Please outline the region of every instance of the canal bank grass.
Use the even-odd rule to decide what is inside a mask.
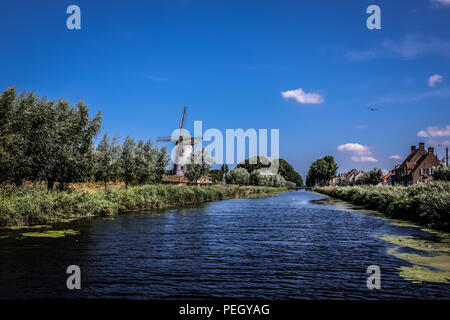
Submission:
[[[450,232],[450,182],[442,182],[425,183],[407,187],[397,186],[361,186],[339,187],[319,187],[315,188],[316,192],[327,195],[333,198],[343,200],[370,210],[376,210],[391,218],[411,221],[430,228]]]
[[[402,266],[398,268],[400,276],[416,283],[426,282],[449,283],[450,279],[450,235],[446,233],[433,231],[437,236],[439,240],[429,240],[421,238],[408,236],[395,236],[389,235],[379,236],[378,238],[397,246],[388,250],[387,253],[407,262],[413,266]],[[409,253],[402,253],[398,251],[403,248],[408,248],[418,250],[425,254]]]
[[[0,190],[0,226],[17,228],[21,226],[40,225],[61,221],[68,221],[84,217],[103,216],[125,213],[131,211],[161,208],[178,207],[212,201],[236,198],[244,198],[266,196],[288,190],[284,188],[249,186],[217,185],[202,187],[159,185],[145,185],[122,189],[107,189],[94,193],[83,190],[55,191],[48,192],[39,188],[28,188]]]

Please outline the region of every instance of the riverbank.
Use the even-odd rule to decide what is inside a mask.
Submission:
[[[60,221],[66,219],[119,214],[129,211],[159,208],[178,207],[212,201],[236,198],[244,198],[266,196],[286,191],[286,188],[276,188],[268,187],[220,185],[201,187],[158,185],[146,185],[117,190],[107,189],[94,193],[83,190],[58,191],[48,192],[39,188],[31,188],[0,190],[0,227],[8,226],[37,225]]]
[[[435,182],[427,184],[419,184],[412,186],[405,187],[397,186],[362,186],[340,187],[316,187],[314,191],[331,197],[349,202],[363,207],[367,209],[376,210],[383,213],[388,217],[397,219],[408,220],[427,227],[448,232],[450,231],[450,182]]]

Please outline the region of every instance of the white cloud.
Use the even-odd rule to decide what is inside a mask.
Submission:
[[[301,88],[298,89],[281,92],[282,97],[285,99],[291,98],[295,99],[298,103],[305,104],[320,104],[324,102],[324,100],[322,96],[318,94],[312,93],[308,93],[304,92]]]
[[[355,152],[361,154],[370,154],[370,151],[368,147],[357,143],[348,143],[346,144],[340,145],[336,148],[340,151],[348,151]]]
[[[347,151],[352,153],[354,155],[350,158],[355,162],[377,162],[378,160],[371,156],[372,154],[369,147],[367,146],[362,145],[358,143],[348,143],[346,144],[340,145],[336,148],[340,151]]]
[[[388,157],[391,159],[400,160],[402,159],[402,156],[398,155],[392,155]]]
[[[355,162],[378,162],[378,160],[370,156],[354,156],[350,159]]]
[[[443,128],[430,126],[425,130],[420,130],[417,134],[417,136],[422,137],[443,137],[450,136],[450,125],[447,125]]]
[[[438,74],[433,74],[435,75],[430,76],[428,80],[428,85],[431,87],[433,87],[438,83],[443,81],[443,76]]]
[[[449,6],[450,6],[450,0],[431,0],[431,3],[440,5]]]
[[[368,127],[367,124],[359,124],[355,126],[357,127],[355,128],[360,129],[366,129]]]

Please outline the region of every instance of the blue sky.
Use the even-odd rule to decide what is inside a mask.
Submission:
[[[52,99],[64,98],[75,104],[81,98],[95,111],[100,109],[104,112],[103,127],[109,134],[147,139],[169,134],[178,124],[182,107],[188,105],[188,129],[192,129],[194,120],[203,120],[203,128],[255,128],[280,129],[280,155],[291,163],[303,176],[313,160],[328,154],[334,155],[342,171],[355,168],[367,170],[375,167],[390,169],[401,160],[391,156],[406,157],[411,145],[422,141],[432,143],[441,158],[444,150],[437,147],[436,143],[450,143],[450,0],[372,1],[193,1],[27,1],[1,1],[0,8],[0,91],[14,85],[21,91],[27,90]],[[81,9],[81,30],[67,30],[66,25],[66,7],[76,3]],[[381,9],[381,30],[368,30],[366,26],[366,7],[376,3]],[[368,111],[369,106],[375,106],[380,111]],[[297,90],[283,97],[282,92]]]

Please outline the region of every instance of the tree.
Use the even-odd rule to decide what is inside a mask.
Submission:
[[[95,177],[97,181],[103,181],[106,190],[108,180],[109,181],[115,180],[119,177],[120,171],[120,162],[119,164],[120,156],[120,147],[118,143],[118,139],[119,138],[115,137],[111,140],[105,132],[104,136],[98,145],[96,151]]]
[[[150,154],[151,147],[146,147],[143,140],[139,140],[135,149],[134,159],[135,171],[135,179],[138,184],[142,184],[149,183],[152,179],[152,167],[154,163],[154,159],[152,159]]]
[[[262,168],[261,169],[255,170],[250,174],[250,185],[263,186],[280,187],[284,187],[288,184],[286,184],[286,180],[279,174],[275,174]]]
[[[241,168],[237,167],[227,173],[226,177],[227,183],[239,185],[248,185],[250,182],[250,175],[248,171],[244,168]]]
[[[166,147],[162,147],[158,152],[156,156],[155,170],[154,175],[155,173],[155,183],[160,183],[165,173],[165,169],[169,163],[170,159],[168,155]]]
[[[241,162],[236,166],[239,168],[244,168],[250,173],[254,171],[262,168],[266,168],[270,167],[270,162],[266,157],[260,156],[255,156]]]
[[[220,183],[222,180],[223,175],[222,170],[216,169],[215,170],[211,170],[209,174],[212,179],[213,183]]]
[[[380,183],[381,183],[383,175],[381,169],[379,169],[375,168],[371,170],[364,173],[361,177],[356,180],[355,184],[360,185],[376,185]]]
[[[54,181],[60,182],[60,188],[64,188],[67,182],[79,182],[88,180],[91,176],[95,163],[95,149],[93,143],[93,139],[98,133],[100,129],[102,115],[99,111],[93,118],[89,118],[88,106],[82,101],[72,108],[66,100],[59,100],[55,107],[56,120],[55,129],[51,143],[52,147],[52,155],[48,160],[48,170],[45,175],[48,182],[49,189],[52,189]]]
[[[198,150],[192,153],[190,157],[189,161],[185,166],[185,170],[184,175],[188,178],[189,182],[197,184],[197,182],[200,177],[208,175],[211,167],[212,161],[209,157],[206,149],[203,148],[202,150]]]
[[[300,187],[303,186],[303,180],[302,178],[286,160],[282,159],[277,159],[278,161],[279,166],[278,173],[287,181],[289,181],[295,183],[295,185]]]
[[[67,101],[61,100],[57,102],[38,97],[32,93],[24,92],[17,98],[16,88],[9,88],[0,95],[0,182],[7,182],[21,185],[24,180],[33,181],[47,181],[50,190],[56,181],[60,182],[60,187],[64,187],[67,182],[83,181],[90,178],[94,162],[94,149],[92,140],[97,134],[100,128],[101,118],[100,112],[92,118],[89,117],[88,108],[82,100],[72,108]]]
[[[450,181],[450,167],[447,166],[444,161],[442,161],[439,166],[439,167],[435,169],[433,173],[433,177],[435,180]]]
[[[93,140],[100,131],[102,115],[100,111],[94,116],[90,118],[88,106],[81,100],[75,105],[70,105],[68,101],[62,99],[55,101],[41,98],[29,92],[24,92],[17,97],[16,88],[10,87],[0,94],[0,183],[11,183],[19,186],[25,181],[46,181],[49,191],[53,189],[55,183],[59,183],[59,188],[66,188],[68,183],[95,180],[104,182],[106,188],[107,182],[112,180],[123,179],[127,187],[129,183],[160,183],[169,160],[166,148],[159,149],[153,146],[150,140],[146,142],[140,140],[137,145],[131,137],[127,137],[122,147],[118,142],[118,137],[111,139],[105,134],[97,147],[94,146]]]
[[[122,178],[125,183],[127,189],[129,184],[134,182],[136,178],[136,163],[135,159],[136,145],[135,140],[128,135],[123,144],[121,158],[121,166]]]
[[[24,150],[26,142],[20,134],[16,130],[21,128],[17,122],[19,98],[18,99],[15,87],[9,87],[0,96],[0,183],[11,182],[20,185],[25,175],[24,168],[25,163]]]
[[[334,160],[333,156],[326,156],[320,159],[319,159],[312,163],[309,169],[306,180],[306,185],[310,187],[319,185],[322,186],[327,185],[331,179],[335,177],[337,172],[338,167]]]
[[[229,172],[229,168],[227,164],[222,164],[220,171],[223,173],[221,174],[227,174]]]

